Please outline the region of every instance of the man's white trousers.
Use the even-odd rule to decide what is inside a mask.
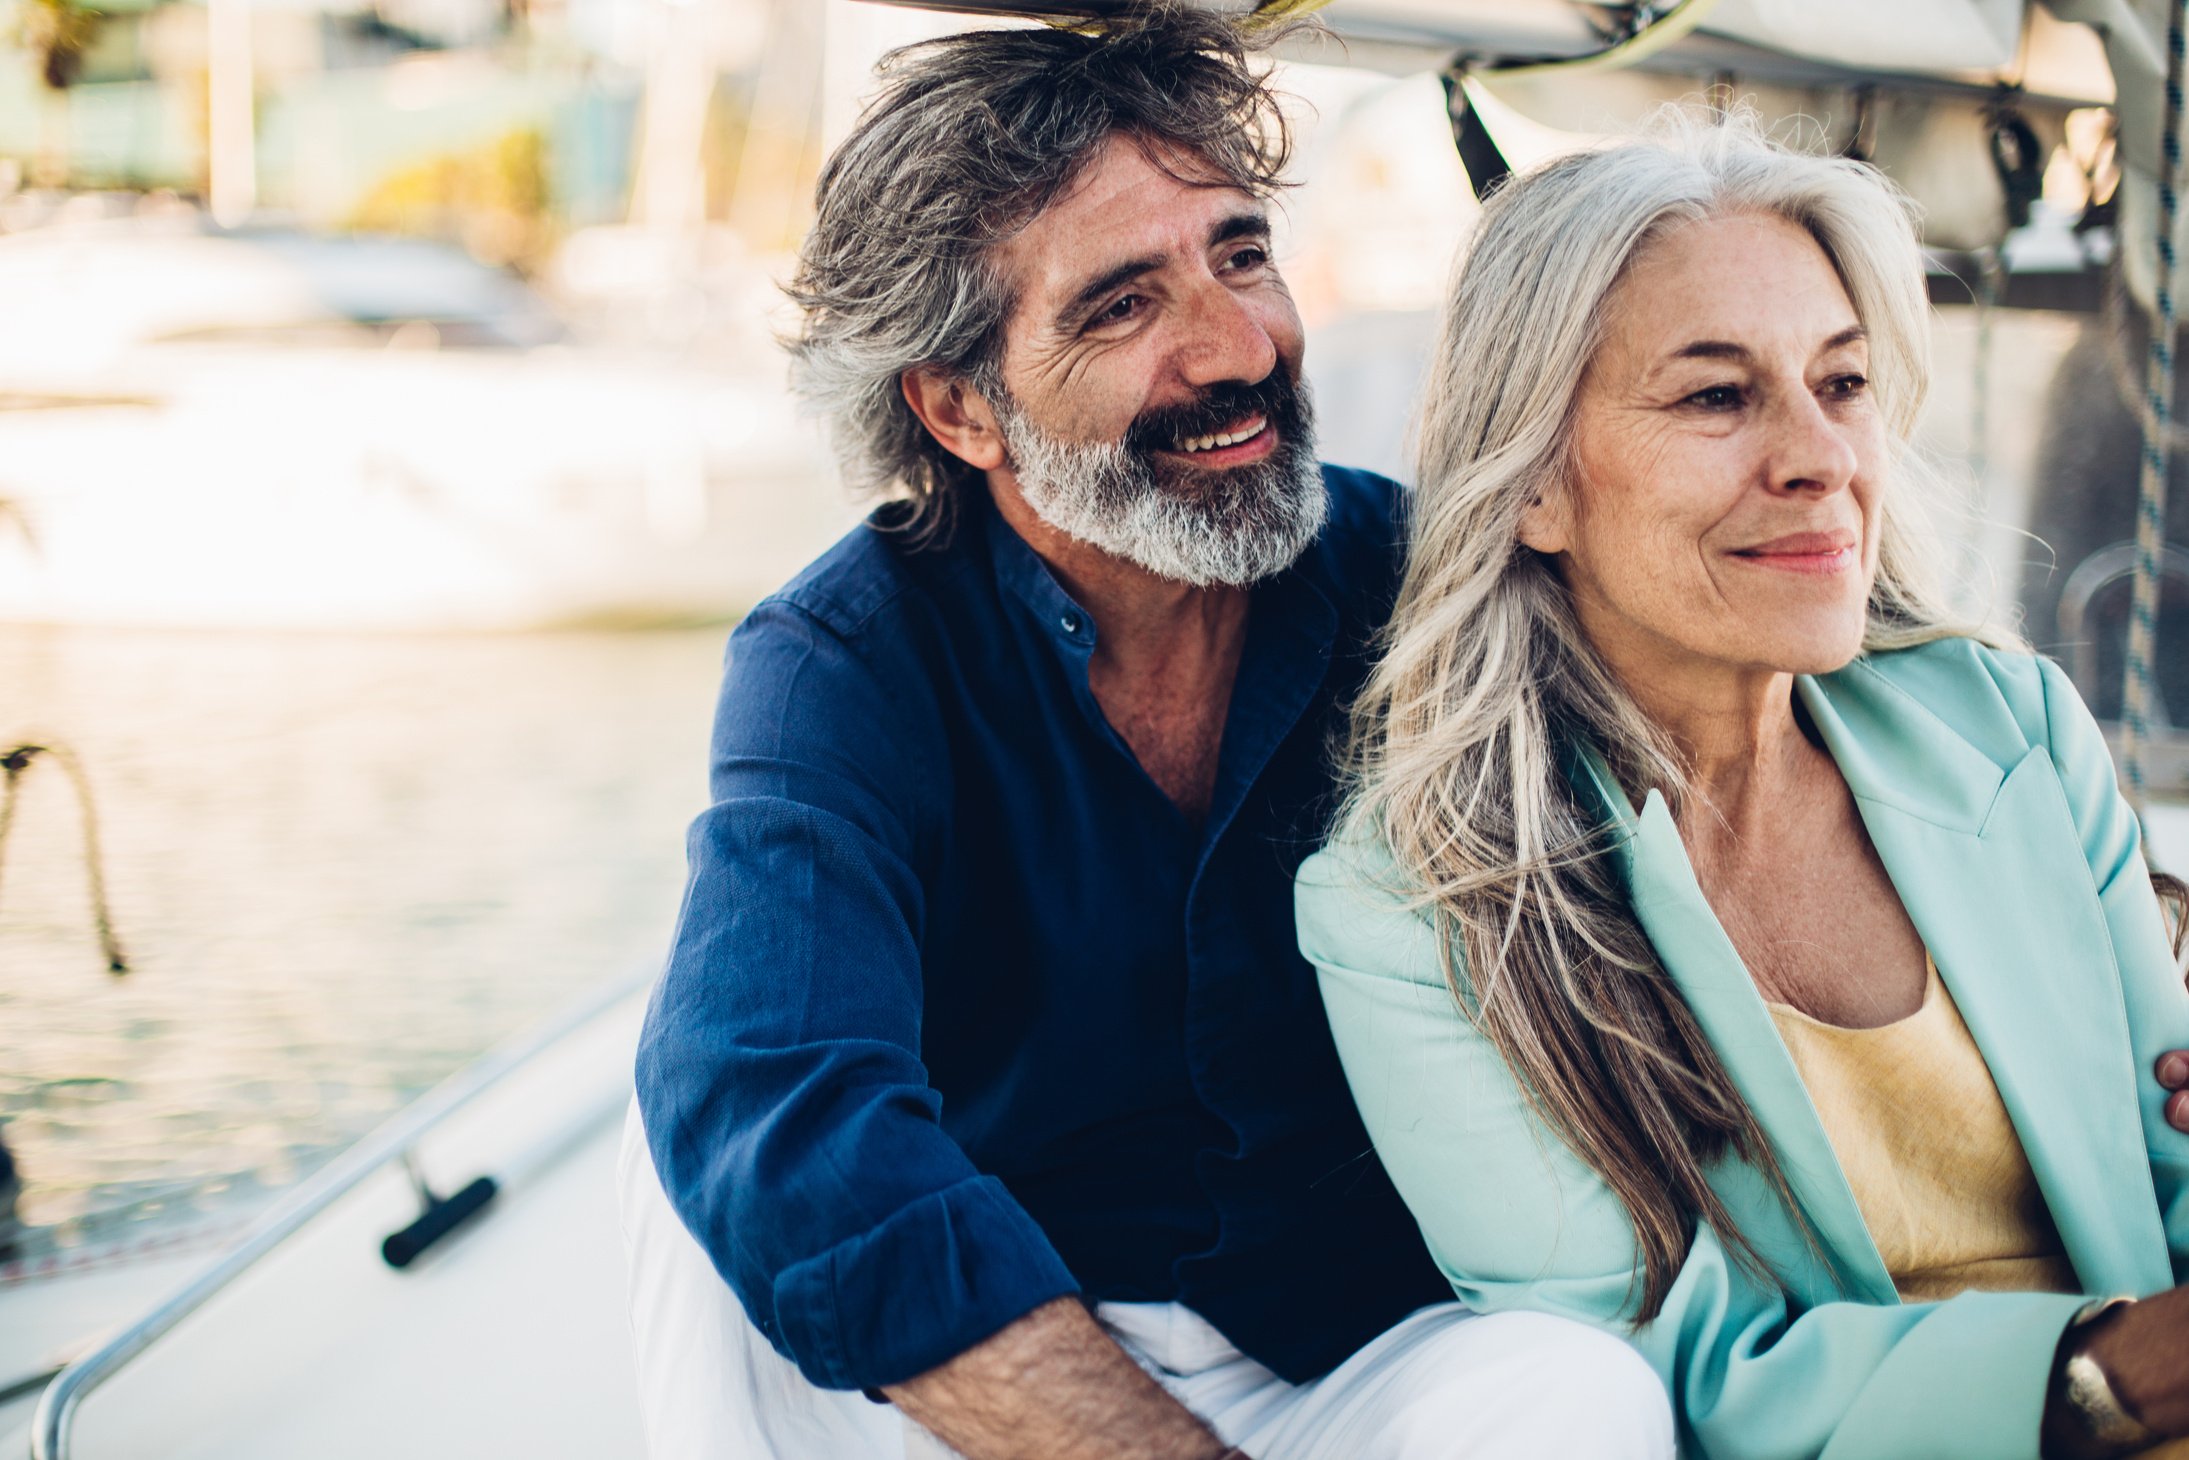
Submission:
[[[1578,1323],[1534,1313],[1477,1314],[1451,1302],[1418,1310],[1320,1380],[1293,1386],[1245,1356],[1200,1316],[1179,1304],[1104,1304],[1095,1315],[1146,1370],[1225,1439],[1260,1460],[1668,1460],[1675,1452],[1667,1394],[1651,1368],[1624,1342]],[[656,1176],[634,1102],[626,1126],[619,1173],[638,1381],[651,1460],[939,1460],[951,1453],[885,1403],[810,1385],[764,1338],[671,1209]]]

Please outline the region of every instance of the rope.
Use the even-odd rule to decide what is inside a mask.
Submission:
[[[2108,373],[2125,408],[2140,418],[2144,417],[2145,382],[2139,379],[2129,320],[2130,301],[2123,268],[2117,264],[2109,271],[2107,284],[2102,297],[2102,313]],[[2189,428],[2179,421],[2169,421],[2163,437],[2170,451],[2189,451]]]
[[[1499,63],[1473,68],[1473,74],[1491,81],[1555,74],[1568,75],[1630,66],[1668,47],[1695,30],[1717,4],[1719,0],[1674,0],[1673,4],[1648,3],[1631,6],[1627,32],[1598,51],[1570,57],[1543,57]]]
[[[2125,672],[2123,756],[2130,800],[2140,816],[2145,804],[2144,752],[2149,733],[2148,717],[2154,689],[2152,665],[2160,587],[2159,561],[2163,550],[2170,419],[2175,370],[2174,358],[2177,197],[2181,159],[2185,46],[2189,46],[2189,0],[2177,0],[2170,19],[2162,133],[2162,156],[2158,179],[2160,206],[2156,311],[2146,378],[2144,433],[2130,624]]]
[[[1255,30],[1271,25],[1296,20],[1327,7],[1333,0],[1261,0],[1251,12],[1235,17],[1235,23],[1243,30]],[[1108,14],[1062,14],[1040,16],[1041,22],[1055,29],[1096,36],[1106,33],[1119,17]]]
[[[1629,6],[1623,33],[1606,36],[1604,45],[1596,51],[1569,57],[1513,57],[1487,62],[1463,52],[1440,75],[1454,140],[1475,197],[1485,199],[1511,175],[1513,168],[1496,142],[1470,88],[1506,78],[1574,74],[1633,65],[1691,33],[1717,4],[1719,0],[1677,0],[1668,7],[1653,3]],[[1731,106],[1731,84],[1728,78],[1721,114]]]
[[[109,971],[117,976],[129,972],[129,965],[113,928],[108,901],[98,826],[90,785],[78,757],[64,745],[21,744],[0,755],[0,833],[0,867],[4,867],[5,842],[14,822],[21,780],[31,763],[42,754],[60,766],[73,785],[79,805],[92,916]]]

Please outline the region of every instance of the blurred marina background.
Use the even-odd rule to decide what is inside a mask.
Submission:
[[[140,1274],[215,1251],[272,1198],[476,1053],[609,975],[643,967],[666,939],[682,879],[682,826],[702,806],[708,714],[727,623],[857,519],[783,384],[780,293],[820,159],[849,124],[886,48],[960,26],[964,19],[840,0],[108,0],[15,0],[0,53],[0,743],[70,751],[90,800],[52,754],[9,767],[0,817],[0,1136],[21,1166],[13,1220],[0,1213],[0,1360],[0,1382],[76,1331],[6,1333],[9,1295],[61,1272],[117,1280],[65,1319],[85,1331],[123,1316]],[[2088,693],[2116,714],[2125,577],[2092,577],[2081,650],[2058,633],[2067,571],[2131,534],[2144,325],[2112,262],[2113,78],[2095,34],[2034,9],[2007,49],[2037,107],[2020,226],[1999,246],[2000,181],[1942,146],[1927,200],[1941,257],[1937,378],[1924,443],[1967,494],[1942,514],[1967,597],[2085,663]],[[1474,208],[1437,77],[1361,52],[1283,61],[1303,137],[1281,254],[1306,318],[1326,458],[1408,476],[1407,422],[1443,279]],[[1514,89],[1480,101],[1518,163],[1647,109],[1615,76],[1582,110]],[[1808,110],[1819,129],[1860,139],[1868,118],[1838,93]],[[2189,705],[2189,640],[2161,637],[2161,686]],[[109,974],[94,923],[98,885],[129,968]],[[2182,760],[2170,750],[2155,787],[2180,792]],[[1939,126],[1989,126],[1973,103]]]

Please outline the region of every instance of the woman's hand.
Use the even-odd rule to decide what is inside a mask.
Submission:
[[[2167,1099],[2164,1109],[2167,1122],[2176,1130],[2189,1133],[2189,1051],[2175,1050],[2163,1054],[2156,1063],[2155,1073],[2161,1086],[2174,1093]]]

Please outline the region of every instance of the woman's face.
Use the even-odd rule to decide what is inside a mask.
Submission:
[[[1674,226],[1638,253],[1609,299],[1605,339],[1586,372],[1576,400],[1570,488],[1529,508],[1521,541],[1555,557],[1592,643],[1624,681],[1670,693],[1702,689],[1695,680],[1836,670],[1859,652],[1875,570],[1887,436],[1868,388],[1866,339],[1836,271],[1807,230],[1774,216],[1742,214]]]

